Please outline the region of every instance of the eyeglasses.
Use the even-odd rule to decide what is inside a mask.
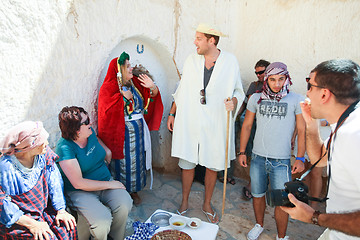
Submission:
[[[314,85],[308,82],[307,85],[307,90],[310,90],[311,88],[312,87],[324,88],[322,89],[326,88],[325,87]]]
[[[264,70],[262,71],[260,71],[256,72],[255,70],[255,74],[257,75],[260,75],[264,73],[266,71]]]
[[[309,81],[310,79],[310,77],[308,77],[306,78],[307,86],[307,87],[308,92],[311,88],[312,87],[325,88],[325,87],[320,86],[311,84]]]
[[[90,119],[88,116],[87,119],[85,121],[80,124],[81,125],[89,125],[90,123]]]
[[[201,89],[200,92],[200,96],[202,96],[200,99],[200,103],[203,105],[207,104],[206,103],[205,90],[206,89]]]
[[[307,88],[308,92],[311,88],[311,87],[315,87],[329,90],[334,96],[337,96],[333,91],[327,88],[322,86],[314,85],[309,82],[310,78],[308,76],[306,79],[307,84]]]

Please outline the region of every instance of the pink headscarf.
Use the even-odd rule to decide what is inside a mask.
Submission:
[[[49,135],[47,131],[43,128],[43,124],[39,121],[35,122],[31,121],[27,121],[20,123],[15,126],[11,128],[7,135],[0,142],[0,158],[3,154],[10,155],[19,152],[27,152],[43,144],[47,139]]]
[[[279,101],[289,93],[289,86],[292,85],[291,78],[287,69],[287,67],[284,63],[278,62],[273,62],[267,68],[266,67],[263,87],[260,98],[258,102],[259,103],[263,100],[265,99],[270,100],[274,99],[278,101]],[[270,88],[267,81],[268,79],[271,75],[285,75],[286,79],[282,88],[278,93],[274,93]]]

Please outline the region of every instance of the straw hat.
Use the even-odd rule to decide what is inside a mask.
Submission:
[[[228,36],[224,34],[215,26],[211,26],[207,24],[201,23],[200,23],[197,28],[196,31],[199,32],[203,33],[217,36],[221,37],[225,37]]]

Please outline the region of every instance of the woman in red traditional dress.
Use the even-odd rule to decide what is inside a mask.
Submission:
[[[163,107],[159,90],[148,74],[133,75],[133,69],[129,61],[130,57],[127,53],[123,52],[119,58],[115,58],[110,62],[107,74],[99,93],[98,116],[98,135],[109,148],[112,152],[112,160],[110,164],[112,174],[115,179],[122,182],[132,197],[135,205],[139,205],[141,201],[137,192],[144,188],[146,184],[146,170],[151,170],[151,142],[149,130],[158,130],[162,119]]]

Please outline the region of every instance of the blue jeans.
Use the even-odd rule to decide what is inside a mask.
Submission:
[[[271,189],[284,189],[284,183],[291,180],[291,166],[290,159],[276,159],[264,157],[254,154],[252,154],[251,167],[250,165],[251,188],[251,192],[253,196],[258,198],[263,197],[268,189],[269,180],[271,185]]]

